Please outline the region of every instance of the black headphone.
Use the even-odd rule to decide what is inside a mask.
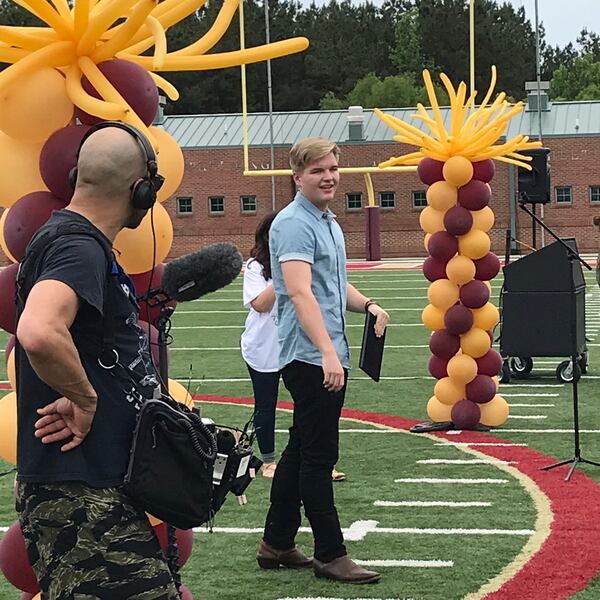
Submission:
[[[130,196],[133,207],[139,209],[148,209],[152,208],[156,201],[157,194],[164,182],[164,178],[158,173],[158,169],[155,151],[145,136],[140,133],[136,128],[128,124],[118,121],[103,121],[91,127],[85,134],[80,142],[76,157],[78,162],[81,149],[86,140],[95,132],[101,129],[109,127],[117,128],[126,131],[135,138],[143,149],[146,160],[147,173],[144,177],[137,180],[131,185],[131,192]],[[76,185],[78,173],[77,165],[70,170],[68,177],[70,186],[74,189]]]

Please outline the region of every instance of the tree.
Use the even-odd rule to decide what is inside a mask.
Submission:
[[[556,70],[552,79],[550,89],[550,95],[553,100],[600,100],[600,61],[594,59],[593,54],[587,54],[576,58],[570,68],[563,65]]]

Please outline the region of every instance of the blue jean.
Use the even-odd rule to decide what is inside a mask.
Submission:
[[[275,433],[276,405],[278,397],[278,392],[280,372],[258,372],[248,365],[247,366],[252,382],[255,401],[254,424],[262,461],[265,463],[271,463],[275,461]]]
[[[294,361],[283,368],[282,373],[284,384],[291,394],[294,402],[293,424],[289,431],[289,441],[282,455],[273,479],[270,498],[271,502],[265,525],[264,540],[275,549],[285,550],[293,547],[301,520],[300,509],[302,504],[311,526],[314,538],[314,556],[319,560],[327,562],[346,554],[337,511],[335,507],[331,472],[338,459],[339,437],[338,425],[346,390],[346,383],[340,392],[330,392],[323,387],[323,371],[321,367],[298,361]]]

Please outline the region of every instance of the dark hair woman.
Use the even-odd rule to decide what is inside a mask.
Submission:
[[[271,267],[269,249],[269,230],[277,213],[269,213],[260,222],[255,233],[255,242],[244,271],[243,288],[243,305],[249,310],[241,340],[241,351],[248,368],[253,387],[255,402],[254,421],[257,439],[263,463],[263,476],[272,478],[276,469],[275,440],[275,414],[280,376],[278,360],[279,356],[279,347],[277,329],[277,307],[275,293],[271,276]]]

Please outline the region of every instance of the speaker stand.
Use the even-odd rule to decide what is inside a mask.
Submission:
[[[532,212],[521,201],[520,206],[534,220],[534,227],[536,222],[555,239],[565,247],[570,264],[571,282],[571,299],[570,322],[571,344],[571,357],[573,373],[572,386],[573,417],[574,429],[574,454],[572,458],[542,467],[541,469],[546,471],[569,464],[571,465],[564,481],[569,481],[576,467],[581,463],[589,464],[595,466],[600,466],[600,463],[585,459],[581,455],[578,398],[578,380],[580,375],[579,356],[576,346],[577,325],[576,308],[575,302],[576,294],[574,278],[574,263],[577,259],[590,271],[592,267],[582,259],[580,255],[561,239]]]

